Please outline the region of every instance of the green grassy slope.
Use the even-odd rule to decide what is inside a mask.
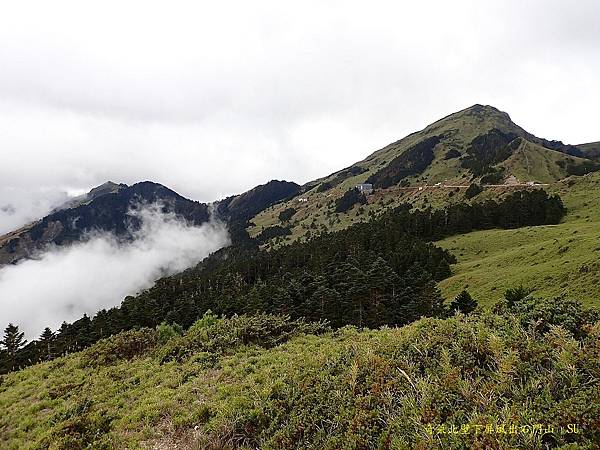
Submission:
[[[535,137],[511,121],[509,115],[490,106],[476,105],[438,120],[425,128],[379,150],[352,166],[325,177],[306,184],[298,196],[262,211],[252,218],[248,230],[251,236],[256,236],[265,228],[276,226],[289,226],[292,235],[280,240],[277,245],[311,235],[318,231],[335,230],[347,227],[354,222],[368,220],[370,214],[380,212],[388,207],[408,201],[419,207],[429,205],[434,207],[456,201],[460,196],[451,197],[467,187],[474,180],[480,180],[481,173],[476,178],[463,164],[469,160],[468,151],[475,138],[497,150],[503,148],[505,144],[495,143],[488,133],[504,133],[511,138],[518,136],[509,146],[509,158],[492,166],[503,171],[498,173],[499,180],[487,184],[496,184],[511,176],[521,182],[534,181],[541,183],[552,183],[573,174],[580,174],[596,170],[600,167],[593,161],[568,155],[564,153],[544,147],[558,144]],[[422,171],[402,179],[402,186],[395,184],[386,189],[378,188],[365,207],[355,207],[347,213],[337,214],[333,211],[333,203],[348,190],[365,181],[382,169],[388,170],[391,162],[400,155],[409,154],[415,145],[436,137],[440,139],[433,149],[433,161]],[[279,213],[293,207],[297,212],[289,222],[283,224],[279,219]],[[412,162],[402,162],[399,166],[408,167]],[[586,151],[596,147],[589,143]],[[480,150],[482,155],[492,150]],[[329,189],[319,189],[327,183]],[[459,186],[458,191],[454,187],[448,188],[444,186]],[[435,190],[436,183],[443,186]]]
[[[521,229],[480,231],[441,240],[438,244],[452,252],[459,261],[453,268],[454,275],[440,283],[443,294],[449,299],[466,287],[476,297],[492,302],[500,298],[506,288],[520,284],[533,288],[541,295],[552,296],[564,294],[589,304],[600,305],[600,174],[596,173],[580,177],[573,177],[548,187],[548,191],[559,194],[569,211],[562,224],[551,226],[530,227]]]
[[[565,167],[568,164],[574,167],[580,166],[586,163],[586,159],[566,155],[560,152],[548,149],[523,139],[521,141],[515,152],[505,161],[498,165],[504,168],[507,175],[512,175],[521,181],[535,181],[541,183],[552,183],[558,180],[565,178],[569,175]]]
[[[594,142],[583,144],[577,145],[578,148],[582,150],[587,158],[599,160],[600,158],[600,141],[598,142]]]
[[[249,228],[250,235],[257,235],[262,228],[280,224],[277,218],[280,211],[292,207],[303,211],[293,226],[293,239],[305,234],[313,219],[326,214],[328,204],[359,183],[363,183],[371,175],[387,165],[393,158],[401,154],[417,143],[434,136],[444,136],[443,140],[434,148],[435,158],[431,165],[421,174],[407,178],[407,182],[414,187],[446,181],[453,185],[468,185],[468,170],[461,167],[458,158],[444,160],[444,155],[453,148],[464,154],[470,142],[476,137],[494,128],[521,136],[528,136],[527,132],[513,123],[508,115],[490,106],[474,105],[474,106],[450,115],[435,122],[418,132],[412,134],[373,153],[365,159],[353,165],[365,172],[344,178],[340,176],[346,169],[309,183],[304,188],[309,190],[288,201],[260,213],[251,220],[255,225]],[[395,188],[381,192],[385,199],[395,201],[400,193]],[[333,188],[319,193],[317,187],[325,182],[333,183]],[[352,222],[352,217],[339,217],[342,228]],[[327,221],[320,221],[332,229],[340,228],[335,226],[330,227]],[[379,210],[378,204],[370,208]],[[302,219],[310,216],[309,222]],[[305,203],[298,199],[306,199]]]
[[[565,329],[533,330],[513,316],[485,314],[445,319],[424,319],[403,328],[362,331],[350,328],[318,335],[293,334],[269,337],[286,343],[274,347],[257,332],[263,328],[273,332],[276,320],[266,318],[202,319],[185,335],[157,345],[154,330],[125,333],[99,343],[85,351],[4,376],[0,385],[0,446],[4,449],[107,449],[116,448],[193,449],[262,448],[267,449],[436,448],[542,448],[542,442],[559,445],[574,441],[589,449],[598,438],[600,358],[598,352],[599,324],[588,326],[579,342]],[[556,427],[554,434],[532,433],[536,425]],[[467,430],[463,433],[447,434],[442,427]],[[559,432],[577,425],[579,434]],[[167,355],[179,355],[175,361],[168,361]],[[503,425],[507,432],[496,431]]]

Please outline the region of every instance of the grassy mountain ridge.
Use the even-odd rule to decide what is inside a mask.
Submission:
[[[302,191],[295,197],[265,210],[252,218],[248,230],[251,236],[257,236],[263,229],[283,225],[278,215],[283,211],[292,209],[296,212],[286,224],[293,232],[283,243],[320,231],[341,229],[356,221],[367,220],[369,214],[379,212],[408,198],[415,199],[417,204],[424,200],[422,190],[439,184],[444,196],[441,203],[456,193],[464,193],[464,189],[473,181],[486,184],[501,185],[512,179],[514,183],[536,182],[541,183],[552,183],[574,174],[580,175],[600,169],[600,164],[585,157],[585,152],[577,147],[537,137],[512,122],[509,115],[491,106],[476,105],[447,116],[416,132],[377,151],[349,167],[304,185]],[[376,191],[363,207],[353,209],[347,214],[331,214],[334,203],[358,183],[373,183]],[[435,197],[441,197],[438,192],[429,192]],[[514,188],[509,185],[505,188],[510,191]],[[454,194],[449,191],[458,189]],[[411,195],[416,190],[418,195]]]
[[[585,157],[591,159],[600,160],[600,142],[593,142],[589,143],[577,145],[578,148],[581,149]]]
[[[538,144],[533,143],[522,138],[518,138],[514,144],[516,148],[511,155],[504,161],[497,166],[506,172],[520,180],[533,180],[540,183],[552,183],[574,174],[581,175],[589,171],[600,170],[600,165],[592,161],[575,156],[571,156],[555,150],[548,149]]]
[[[415,145],[427,139],[438,137],[441,145],[437,146],[435,150],[435,163],[442,159],[453,150],[460,154],[446,160],[454,159],[467,154],[474,141],[492,132],[504,134],[507,138],[506,144],[518,136],[546,148],[566,154],[579,153],[577,147],[566,145],[559,141],[551,141],[536,137],[511,121],[509,114],[488,105],[474,105],[461,111],[449,115],[429,125],[421,131],[413,133],[373,153],[363,160],[350,167],[358,167],[372,174],[378,169],[387,165],[395,158]],[[435,183],[445,180],[452,181],[459,181],[467,171],[459,165],[439,162],[439,167],[430,167],[421,174],[420,180]],[[328,177],[317,180],[308,185],[329,181],[336,178],[340,172],[336,172]],[[369,178],[364,171],[352,182]],[[414,177],[408,183],[417,181]],[[348,186],[353,183],[346,183]]]

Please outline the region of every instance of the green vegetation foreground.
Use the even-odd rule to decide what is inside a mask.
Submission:
[[[207,313],[184,334],[169,325],[128,331],[101,341],[84,351],[3,376],[0,386],[0,434],[3,449],[52,448],[261,448],[594,448],[600,440],[600,325],[597,312],[583,310],[578,303],[562,299],[543,300],[525,296],[526,291],[514,290],[492,311],[456,315],[446,319],[425,318],[404,327],[369,330],[347,327],[332,332],[324,323],[312,323],[264,314],[221,319]]]

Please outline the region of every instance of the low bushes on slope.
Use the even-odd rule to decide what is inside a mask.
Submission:
[[[157,332],[153,329],[145,328],[126,331],[100,341],[93,346],[81,352],[81,361],[84,366],[102,366],[110,364],[123,360],[129,360],[135,357],[143,354],[154,348],[158,342]]]
[[[250,363],[245,362],[232,368],[238,374],[249,372],[249,376],[236,378],[208,409],[205,435],[202,445],[211,448],[478,448],[554,448],[576,442],[584,448],[593,448],[600,438],[599,376],[600,372],[600,324],[582,323],[576,331],[582,337],[578,340],[562,326],[551,326],[545,332],[537,328],[537,318],[520,316],[519,305],[513,311],[518,316],[486,314],[470,317],[460,315],[446,320],[426,319],[402,328],[367,332],[346,328],[333,335],[330,340],[312,339],[290,343],[284,351],[261,359],[260,370],[253,370]],[[546,304],[529,298],[530,310],[546,311]]]
[[[180,338],[174,334],[166,343],[131,359],[106,359],[107,365],[84,366],[81,359],[94,348],[5,376],[0,388],[0,432],[6,448],[174,448],[332,448],[575,448],[593,448],[600,438],[600,322],[574,302],[559,302],[556,311],[547,308],[553,303],[526,297],[498,307],[499,314],[477,311],[468,316],[459,314],[447,319],[424,319],[402,328],[367,330],[348,327],[319,336],[302,333],[323,330],[322,325],[299,324],[268,315],[222,319],[207,315]],[[540,328],[539,314],[551,314],[553,320]],[[164,360],[176,348],[177,361]],[[578,319],[574,321],[560,311],[570,310]]]
[[[300,334],[319,334],[330,330],[325,322],[306,322],[302,319],[292,320],[287,316],[265,314],[234,316],[228,319],[221,319],[209,312],[194,324],[183,336],[172,339],[159,351],[159,357],[162,362],[175,360],[180,361],[200,352],[205,352],[221,354],[226,351],[230,352],[241,346],[257,345],[263,348],[271,348],[283,343]]]

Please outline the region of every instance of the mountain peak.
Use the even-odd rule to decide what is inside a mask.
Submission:
[[[475,104],[463,110],[463,111],[467,112],[480,113],[487,113],[491,112],[498,113],[503,113],[499,109],[491,105]]]
[[[161,184],[145,181],[129,186],[109,181],[53,211],[48,215],[14,233],[0,237],[0,267],[5,264],[10,264],[44,250],[49,245],[65,245],[79,241],[91,230],[113,233],[118,236],[131,237],[133,232],[140,226],[140,221],[130,216],[130,209],[140,204],[149,204],[158,203],[162,205],[161,212],[172,213],[197,226],[210,220],[208,205],[187,199]]]
[[[517,179],[522,182],[551,183],[571,175],[579,175],[600,169],[600,163],[586,158],[600,158],[600,144],[592,143],[581,146],[583,149],[557,141],[537,137],[513,122],[508,114],[493,106],[478,103],[448,115],[423,128],[387,145],[352,165],[322,178],[306,183],[295,197],[284,201],[250,219],[250,235],[257,235],[270,226],[287,227],[294,239],[308,235],[311,229],[336,229],[346,226],[366,211],[374,211],[385,203],[390,204],[409,197],[424,204],[427,196],[420,196],[426,186],[433,187],[432,194],[445,199],[455,195],[449,188],[455,189],[475,183],[495,186],[505,184],[507,179]],[[368,199],[367,204],[342,220],[331,215],[331,206],[347,192],[364,183],[371,184],[377,193]],[[283,223],[279,215],[287,210],[298,212],[294,223]]]
[[[118,184],[111,181],[108,181],[90,190],[87,195],[87,199],[92,199],[105,194],[119,191],[121,189],[129,187],[124,183]]]
[[[289,197],[292,197],[300,192],[300,186],[296,183],[283,180],[272,180],[248,191],[236,196],[232,196],[222,200],[218,204],[217,209],[221,215],[230,217],[240,221],[245,222],[259,212],[265,209],[271,205]]]
[[[526,136],[530,135],[526,131],[514,123],[508,114],[491,105],[474,104],[474,105],[446,116],[432,123],[420,132],[409,135],[418,138],[426,138],[435,135],[447,135],[451,133],[466,139],[456,144],[467,147],[470,141],[474,138],[493,129],[497,129],[505,133],[512,133],[517,135]]]
[[[509,114],[495,107],[490,105],[475,104],[467,108],[451,115],[451,116],[458,115],[467,116],[471,116],[483,118],[500,118],[504,121],[508,121],[512,122]]]

